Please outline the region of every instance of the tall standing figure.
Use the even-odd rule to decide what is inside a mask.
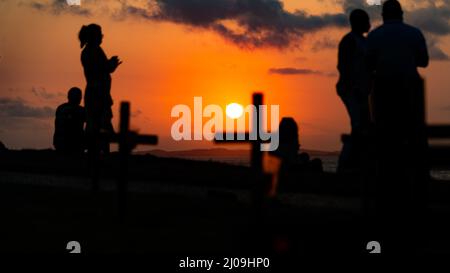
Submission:
[[[428,67],[429,57],[425,39],[420,30],[404,23],[402,7],[397,0],[389,0],[384,3],[382,13],[384,24],[368,34],[367,64],[374,75],[374,85],[372,97],[372,109],[375,127],[375,139],[377,167],[376,188],[376,213],[380,218],[384,231],[389,231],[398,246],[397,250],[407,248],[403,243],[409,242],[407,233],[416,229],[423,211],[427,193],[426,184],[429,173],[426,160],[427,142],[425,131],[424,104],[424,93],[423,82],[418,72],[418,67]]]
[[[121,63],[117,56],[108,59],[102,48],[100,46],[102,42],[103,38],[101,27],[96,24],[90,24],[81,28],[79,35],[80,45],[82,49],[81,60],[84,70],[84,74],[87,82],[84,99],[85,106],[87,117],[86,130],[88,145],[88,152],[91,154],[98,154],[102,151],[109,154],[109,136],[114,133],[112,123],[112,109],[113,101],[111,95],[111,75]]]
[[[338,168],[338,172],[341,172],[353,169],[361,162],[360,157],[362,150],[361,144],[363,135],[367,133],[369,122],[369,106],[368,102],[370,81],[369,71],[366,64],[367,40],[364,34],[368,32],[371,27],[369,15],[363,10],[356,9],[351,12],[350,17],[351,31],[343,37],[339,45],[338,58],[338,68],[340,76],[336,87],[338,96],[340,97],[346,108],[350,118],[351,126],[351,137],[344,140],[344,145],[339,158]]]

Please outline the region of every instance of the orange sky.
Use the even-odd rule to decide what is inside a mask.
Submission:
[[[24,5],[17,5],[15,1],[0,1],[0,97],[19,98],[36,107],[48,106],[54,108],[65,101],[65,93],[72,86],[84,87],[85,83],[80,62],[80,50],[77,35],[81,25],[95,22],[101,25],[105,36],[103,47],[108,56],[118,55],[124,62],[113,75],[114,114],[117,118],[119,102],[123,100],[130,101],[135,114],[132,120],[132,127],[144,133],[159,134],[161,141],[158,148],[174,150],[212,146],[204,142],[173,142],[170,137],[170,128],[175,119],[170,117],[171,108],[177,104],[193,105],[193,96],[202,96],[204,104],[218,104],[223,106],[232,102],[250,104],[252,90],[264,91],[266,104],[280,104],[281,116],[292,116],[299,123],[302,146],[310,149],[331,150],[340,150],[339,134],[349,131],[349,122],[344,108],[336,94],[334,87],[336,80],[336,49],[312,50],[313,43],[326,37],[331,40],[337,40],[345,33],[345,29],[327,29],[304,37],[298,48],[280,49],[242,49],[211,32],[170,23],[152,22],[135,19],[113,20],[110,16],[100,15],[90,18],[66,14],[55,15],[34,10]],[[2,119],[0,126],[0,140],[12,148],[42,148],[51,147],[53,128],[53,117],[43,118],[18,118]],[[431,122],[450,122],[449,111],[444,109],[450,104],[450,79],[447,75],[450,68],[450,62],[433,61],[428,69],[422,71],[427,78],[429,118]],[[284,1],[287,11],[299,8],[315,14],[339,10],[331,1],[293,1]],[[335,75],[278,75],[268,73],[269,68],[294,67],[315,70]],[[445,36],[441,48],[450,53],[450,41]],[[113,125],[117,126],[118,120],[114,118]]]

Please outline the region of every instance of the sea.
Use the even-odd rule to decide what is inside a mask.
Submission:
[[[209,156],[203,155],[199,156],[195,155],[188,156],[179,156],[186,159],[205,161],[221,162],[234,165],[245,166],[250,166],[250,160],[249,156]],[[325,172],[335,173],[337,169],[338,160],[339,156],[336,154],[332,154],[328,155],[311,155],[311,159],[318,158],[322,160],[323,168]],[[431,169],[431,175],[434,179],[443,180],[450,180],[450,169]]]

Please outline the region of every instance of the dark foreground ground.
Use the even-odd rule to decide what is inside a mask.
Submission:
[[[133,253],[162,255],[176,257],[217,255],[231,257],[281,256],[296,259],[307,256],[340,255],[369,256],[366,245],[369,241],[376,240],[383,244],[388,235],[374,232],[375,223],[368,219],[361,209],[360,186],[357,179],[339,178],[334,174],[302,174],[295,178],[296,182],[282,187],[277,199],[263,204],[262,209],[254,205],[251,193],[252,176],[247,168],[217,163],[158,158],[150,156],[134,156],[130,161],[128,204],[127,214],[123,219],[117,216],[117,197],[115,179],[118,167],[115,155],[103,161],[100,191],[96,193],[90,190],[91,185],[86,169],[86,160],[61,157],[50,151],[22,151],[5,153],[0,156],[0,194],[1,216],[0,251],[22,253],[68,253],[66,246],[69,241],[79,241],[83,253]],[[449,254],[450,233],[448,200],[449,186],[444,182],[434,181],[430,190],[431,202],[425,219],[413,227],[401,231],[408,240],[403,253],[422,255]]]

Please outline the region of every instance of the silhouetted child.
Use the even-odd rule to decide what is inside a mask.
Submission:
[[[369,109],[370,75],[366,63],[367,39],[363,36],[371,29],[370,20],[368,14],[364,11],[360,9],[356,9],[351,12],[350,16],[351,32],[345,35],[339,44],[338,61],[338,68],[340,75],[339,81],[336,86],[338,95],[342,100],[346,108],[350,118],[351,124],[351,138],[345,139],[338,165],[338,172],[356,167],[359,160],[359,154],[362,148],[358,146],[361,136],[367,133],[369,124]]]
[[[109,136],[114,133],[113,127],[111,122],[112,118],[112,109],[113,101],[111,95],[111,75],[121,63],[117,56],[108,59],[106,55],[100,46],[102,42],[103,36],[100,25],[91,24],[81,28],[79,35],[80,45],[83,50],[81,55],[81,59],[87,84],[86,87],[84,100],[87,116],[87,123],[86,127],[88,142],[88,149],[96,153],[102,151],[108,154],[109,150]]]
[[[55,128],[53,140],[53,145],[57,151],[65,153],[83,153],[85,148],[84,136],[84,126],[86,119],[86,115],[84,107],[80,106],[82,96],[82,92],[78,87],[73,87],[68,92],[68,102],[60,105],[56,111],[55,124]]]

